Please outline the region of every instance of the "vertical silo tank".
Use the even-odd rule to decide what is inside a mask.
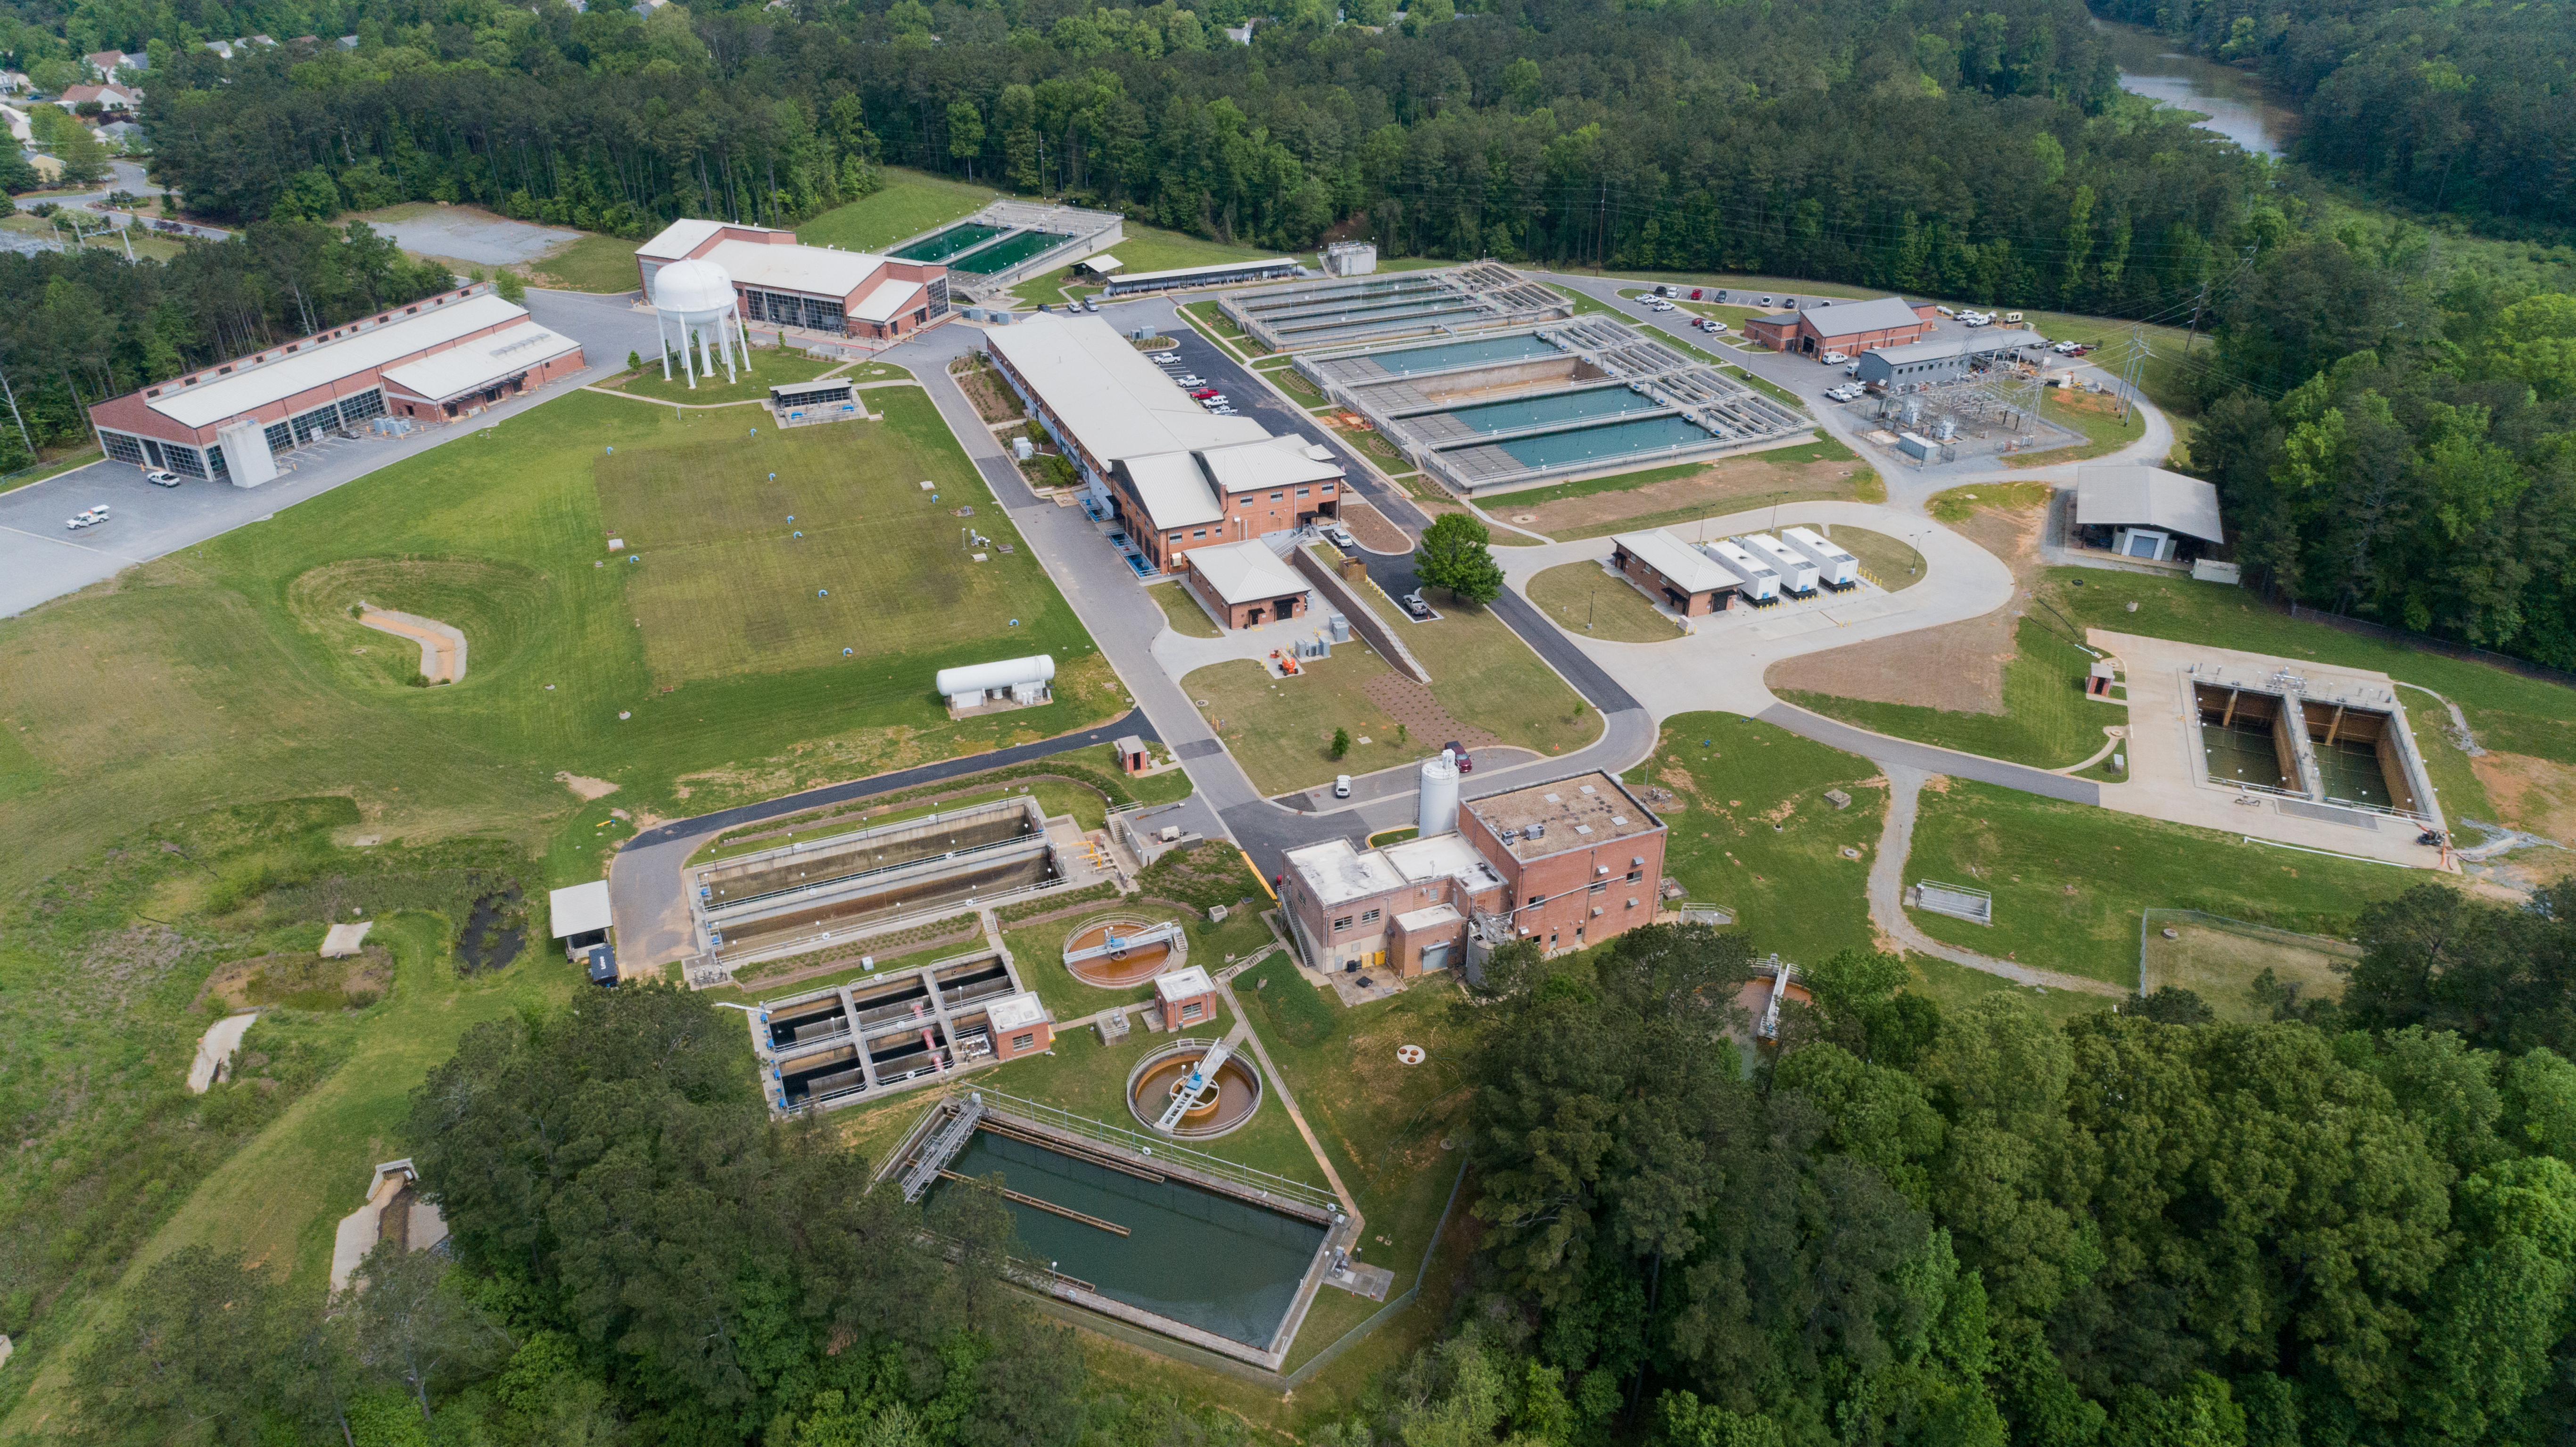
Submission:
[[[1460,773],[1450,752],[1445,749],[1438,755],[1424,760],[1420,767],[1417,828],[1417,837],[1426,838],[1455,832],[1460,799]]]

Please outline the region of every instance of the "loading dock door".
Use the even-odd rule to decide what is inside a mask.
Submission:
[[[1424,973],[1449,969],[1455,948],[1454,943],[1443,943],[1425,948],[1421,957],[1421,968]]]

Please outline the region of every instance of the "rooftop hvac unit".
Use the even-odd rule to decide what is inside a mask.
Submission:
[[[1598,917],[1605,913],[1603,908],[1599,906],[1595,906],[1590,909],[1590,915],[1593,917]]]

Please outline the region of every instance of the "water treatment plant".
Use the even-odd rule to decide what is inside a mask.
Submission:
[[[1018,897],[1051,887],[1081,887],[1094,877],[1070,819],[1051,827],[1033,796],[1023,794],[974,803],[820,839],[798,841],[697,866],[688,879],[696,925],[706,952],[729,969],[904,925],[908,921]]]
[[[1220,310],[1252,339],[1269,350],[1290,352],[1391,342],[1531,324],[1570,317],[1575,309],[1566,297],[1495,262],[1479,262],[1466,266],[1383,275],[1303,281],[1236,292],[1222,299]]]
[[[1027,1256],[1011,1263],[1017,1284],[1062,1302],[1241,1363],[1276,1371],[1349,1233],[1350,1223],[1333,1195],[1318,1187],[1260,1172],[1158,1136],[1132,1131],[988,1089],[968,1089],[936,1100],[881,1168],[878,1178],[935,1207],[941,1192],[993,1191],[1007,1203]]]
[[[782,1112],[846,1106],[914,1081],[943,1076],[984,1060],[1005,1060],[1048,1049],[1053,1027],[1036,995],[1026,992],[1005,954],[985,948],[927,965],[767,1001],[747,1015],[772,1108]]]
[[[1457,340],[1299,355],[1295,368],[1335,402],[1350,409],[1443,484],[1463,495],[1573,476],[1700,460],[1807,435],[1812,419],[1719,369],[1616,321],[1586,317]]]

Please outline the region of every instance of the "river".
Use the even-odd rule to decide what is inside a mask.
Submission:
[[[2247,150],[2275,158],[2284,157],[2297,129],[2299,113],[2277,100],[2265,83],[2253,73],[2183,53],[2176,42],[2138,26],[2095,19],[2092,23],[2111,49],[2122,89],[2208,117],[2197,125],[2232,139]]]

